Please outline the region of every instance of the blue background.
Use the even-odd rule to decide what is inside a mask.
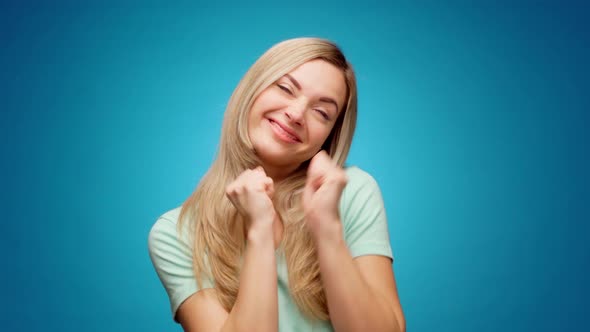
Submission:
[[[322,36],[338,43],[356,68],[359,88],[359,122],[349,161],[370,172],[380,183],[386,204],[394,253],[396,277],[409,331],[544,331],[587,330],[590,249],[586,243],[589,239],[589,63],[588,8],[579,4],[518,3],[474,3],[350,2],[343,1],[325,4],[272,2],[261,4],[176,4],[104,2],[100,4],[3,2],[0,8],[0,43],[2,162],[2,301],[0,331],[181,331],[171,320],[167,297],[147,255],[147,234],[159,215],[183,203],[214,158],[224,109],[232,90],[251,64],[268,48],[281,40],[301,36]]]

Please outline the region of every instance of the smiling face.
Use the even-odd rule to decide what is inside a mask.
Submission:
[[[326,61],[317,59],[305,63],[282,77],[260,93],[253,103],[248,119],[248,129],[250,140],[268,175],[276,179],[286,176],[297,168],[300,164],[314,156],[321,148],[333,128],[346,101],[347,87],[342,70]]]

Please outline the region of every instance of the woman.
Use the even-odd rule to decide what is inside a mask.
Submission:
[[[162,215],[152,228],[149,238],[150,258],[169,296],[174,319],[188,331],[405,331],[405,322],[398,296],[391,264],[393,259],[381,195],[377,184],[371,176],[357,167],[344,167],[355,127],[357,101],[355,77],[352,68],[336,45],[326,40],[314,38],[298,38],[279,43],[262,55],[244,76],[231,97],[225,115],[220,146],[217,158],[194,192],[183,205]]]

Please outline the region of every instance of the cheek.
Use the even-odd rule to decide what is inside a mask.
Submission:
[[[314,128],[310,128],[310,137],[312,142],[313,140],[313,145],[317,147],[321,147],[330,134],[331,132],[332,126],[328,127],[321,125]]]
[[[257,128],[260,124],[262,117],[262,111],[264,108],[264,100],[257,99],[252,105],[248,116],[248,123],[249,129],[253,129]]]
[[[283,99],[278,94],[274,92],[269,88],[261,93],[255,100],[253,104],[253,109],[255,105],[257,110],[265,110],[271,108],[276,107],[283,104]]]

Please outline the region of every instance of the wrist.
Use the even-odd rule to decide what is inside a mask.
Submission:
[[[318,247],[323,246],[330,246],[337,245],[344,242],[343,229],[342,223],[338,220],[329,221],[324,219],[323,222],[316,223],[316,229],[312,233],[315,242]]]
[[[267,242],[272,244],[274,240],[274,235],[273,230],[272,223],[267,224],[265,223],[263,224],[251,225],[247,232],[247,236],[246,241],[250,244],[264,243]]]

